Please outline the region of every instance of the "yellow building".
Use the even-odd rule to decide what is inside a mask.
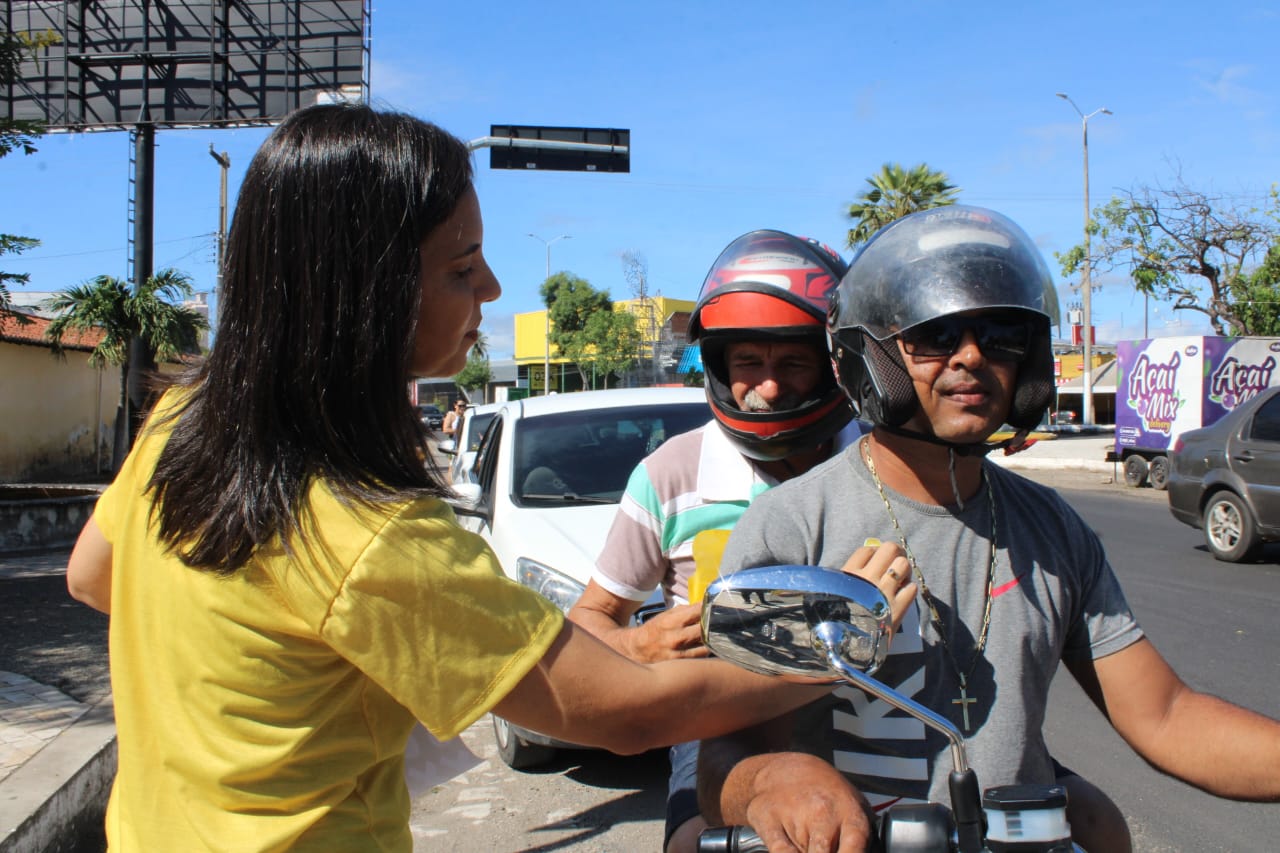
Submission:
[[[119,388],[119,368],[101,369],[88,365],[89,353],[103,338],[99,330],[82,333],[72,330],[63,339],[64,357],[56,358],[45,335],[49,318],[13,311],[0,312],[0,422],[0,482],[51,482],[70,478],[87,479],[99,474],[109,479],[112,442]],[[19,315],[29,322],[21,324]]]
[[[1055,400],[1051,408],[1051,414],[1068,411],[1074,412],[1076,418],[1081,417],[1083,406],[1083,354],[1078,347],[1065,346],[1055,346],[1054,357],[1054,369],[1056,389]],[[1091,348],[1091,376],[1094,423],[1114,423],[1115,411],[1115,364],[1116,354],[1114,345],[1102,345]]]
[[[642,342],[638,365],[621,381],[629,385],[678,384],[680,380],[673,370],[685,346],[689,317],[695,305],[693,301],[656,296],[643,299],[620,300],[614,303],[614,311],[627,311],[635,315]],[[549,342],[548,312],[544,310],[516,314],[514,333],[514,357],[517,364],[517,385],[528,389],[534,395],[552,391],[582,390],[584,386],[576,365],[561,356],[557,347]],[[545,369],[549,363],[551,376],[547,384]],[[597,387],[604,387],[601,376]]]

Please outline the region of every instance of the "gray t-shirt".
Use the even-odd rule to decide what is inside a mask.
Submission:
[[[910,609],[876,678],[951,720],[965,735],[967,755],[982,787],[1020,783],[1051,783],[1055,776],[1042,732],[1050,683],[1060,660],[1100,658],[1129,646],[1143,637],[1096,535],[1056,492],[984,460],[984,484],[963,507],[920,504],[886,488],[886,493],[934,599],[957,666],[967,674],[967,707],[960,704],[959,678],[942,648],[923,601]],[[899,542],[899,537],[856,444],[819,467],[758,497],[736,525],[724,554],[723,572],[774,564],[819,565],[837,570],[867,538]],[[831,707],[828,724],[797,732],[796,748],[827,757],[878,807],[900,800],[949,801],[946,784],[952,763],[947,740],[899,710],[847,685],[826,701]],[[975,663],[975,649],[983,618],[992,526],[988,488],[994,488],[998,550],[987,648]]]

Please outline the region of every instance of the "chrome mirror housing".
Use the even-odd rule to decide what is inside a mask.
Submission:
[[[831,664],[825,632],[820,636],[819,627],[834,622],[841,626],[836,654],[850,666],[870,675],[884,662],[892,632],[890,605],[877,586],[865,579],[836,570],[812,566],[783,565],[748,569],[718,579],[708,588],[703,606],[701,625],[704,641],[713,654],[751,671],[771,675],[787,674],[814,677],[841,677]]]

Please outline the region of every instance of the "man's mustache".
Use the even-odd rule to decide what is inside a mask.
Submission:
[[[794,394],[788,394],[779,397],[771,403],[753,389],[744,395],[742,411],[760,413],[766,413],[791,410],[799,407],[802,402],[802,395]]]

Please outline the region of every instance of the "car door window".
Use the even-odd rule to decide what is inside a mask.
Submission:
[[[477,480],[481,488],[485,502],[492,506],[492,497],[496,472],[498,452],[502,437],[504,420],[499,416],[494,418],[481,440],[474,465],[474,469],[477,473]]]
[[[477,450],[484,433],[495,416],[494,412],[482,414],[472,415],[466,427],[468,433],[465,450],[472,451]]]
[[[1280,442],[1280,394],[1276,394],[1262,404],[1255,413],[1249,433],[1249,439],[1256,441]]]

